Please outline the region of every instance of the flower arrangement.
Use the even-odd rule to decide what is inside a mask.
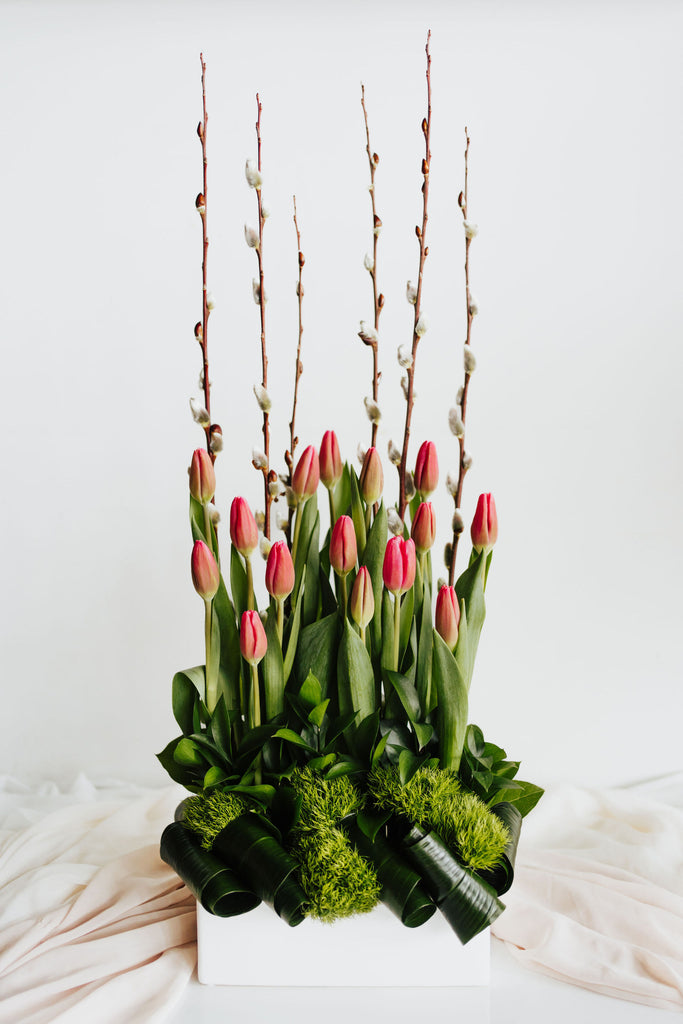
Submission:
[[[471,461],[464,445],[468,395],[475,364],[471,343],[476,306],[469,285],[470,247],[477,229],[468,217],[467,163],[470,141],[466,132],[465,184],[458,200],[464,223],[466,315],[463,380],[448,420],[458,446],[458,473],[448,476],[446,487],[453,501],[452,538],[445,551],[446,573],[434,596],[432,561],[437,516],[431,500],[440,479],[436,445],[424,440],[412,461],[410,447],[416,361],[427,322],[422,306],[430,177],[431,89],[429,39],[426,48],[427,112],[423,122],[423,218],[416,230],[419,251],[417,276],[406,292],[412,315],[412,345],[398,347],[406,405],[402,446],[389,442],[389,461],[397,470],[397,499],[390,505],[378,448],[380,323],[384,300],[378,284],[380,220],[375,182],[379,159],[371,146],[364,90],[362,96],[370,179],[372,250],[365,258],[373,295],[374,321],[361,321],[359,337],[372,354],[372,391],[364,400],[370,426],[370,447],[360,453],[360,472],[343,460],[334,430],[325,430],[318,448],[309,443],[297,458],[296,412],[301,365],[304,258],[296,212],[299,326],[289,438],[280,475],[272,466],[267,366],[263,235],[269,211],[263,197],[260,101],[256,126],[258,159],[246,163],[246,180],[257,198],[257,227],[245,226],[245,238],[258,263],[252,291],[259,311],[263,380],[253,388],[262,416],[263,447],[253,452],[253,466],[262,476],[264,508],[255,516],[244,497],[232,498],[227,546],[218,523],[214,463],[223,446],[221,430],[211,417],[208,336],[212,300],[207,288],[207,123],[204,60],[202,64],[203,118],[198,127],[203,159],[203,190],[195,200],[202,224],[203,261],[202,318],[194,330],[201,351],[203,403],[190,401],[194,418],[203,431],[205,444],[194,452],[189,471],[192,582],[205,608],[205,664],[175,674],[172,689],[173,713],[181,731],[157,757],[170,776],[191,792],[162,836],[161,851],[208,911],[223,917],[246,913],[263,900],[291,927],[308,916],[327,921],[371,911],[382,900],[408,928],[421,925],[439,909],[463,943],[489,925],[504,908],[499,897],[510,887],[521,821],[543,791],[515,777],[519,765],[468,721],[468,697],[485,610],[485,591],[499,527],[493,495],[480,494],[470,529],[472,549],[467,566],[456,578],[456,560],[465,530],[461,507],[464,480]],[[259,610],[253,562],[258,549],[265,560],[267,603]],[[275,522],[282,539],[273,539],[273,508],[284,509]],[[329,514],[317,500],[326,491]]]

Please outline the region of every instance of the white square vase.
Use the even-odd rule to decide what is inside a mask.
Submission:
[[[463,946],[439,911],[421,927],[407,928],[382,904],[371,913],[326,924],[310,919],[293,928],[281,921],[271,908],[263,904],[250,912],[233,918],[218,918],[197,904],[198,980],[205,985],[296,987],[455,987],[488,985],[490,974],[490,931],[486,929]]]

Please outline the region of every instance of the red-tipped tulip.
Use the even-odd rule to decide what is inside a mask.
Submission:
[[[373,618],[375,607],[374,596],[371,577],[368,568],[362,565],[357,575],[351,593],[349,604],[350,613],[355,622],[364,630]]]
[[[291,486],[295,496],[299,502],[307,499],[313,495],[317,489],[320,478],[320,467],[317,452],[313,446],[308,446],[301,455],[293,474]]]
[[[416,490],[422,497],[426,497],[436,490],[438,484],[439,472],[437,453],[435,443],[426,440],[421,446],[418,453],[414,475],[414,482]]]
[[[490,548],[495,544],[498,534],[498,523],[495,502],[491,493],[480,495],[471,527],[471,537],[474,549]]]
[[[217,592],[220,582],[219,570],[213,554],[204,541],[197,540],[193,547],[191,558],[191,571],[193,583],[196,591],[206,602],[212,600]]]
[[[329,554],[330,564],[339,576],[345,576],[355,567],[357,558],[357,544],[354,526],[352,520],[349,516],[343,515],[338,518],[333,528],[330,541]]]
[[[320,448],[319,457],[320,479],[326,488],[330,489],[335,486],[341,477],[343,469],[338,440],[334,431],[328,429],[323,436]]]
[[[241,497],[234,497],[230,512],[230,535],[233,545],[243,556],[248,558],[258,545],[258,528],[253,514],[246,500]]]
[[[412,523],[411,534],[414,541],[417,552],[421,554],[429,550],[434,544],[436,532],[436,523],[434,510],[431,502],[423,502],[419,505]]]
[[[210,456],[206,449],[201,448],[194,451],[189,474],[189,486],[192,497],[203,505],[211,502],[215,492],[216,482],[214,467]]]
[[[364,459],[359,481],[360,490],[363,498],[368,505],[373,504],[378,500],[382,493],[384,484],[383,470],[379,453],[375,447],[370,447],[367,451]]]
[[[245,660],[251,665],[257,665],[265,655],[267,648],[267,640],[263,624],[257,611],[249,610],[242,613],[240,633],[240,651]]]
[[[457,642],[460,619],[460,606],[454,587],[443,585],[439,591],[437,597],[435,613],[435,626],[437,631],[449,648],[453,650]]]
[[[287,597],[293,591],[295,580],[295,570],[289,549],[285,541],[277,541],[271,547],[267,561],[265,575],[265,582],[268,593],[275,598],[281,600]]]
[[[405,540],[401,537],[395,536],[389,540],[386,548],[383,565],[383,578],[386,588],[395,595],[399,595],[408,591],[413,585],[415,577],[416,564],[415,545],[412,539]]]

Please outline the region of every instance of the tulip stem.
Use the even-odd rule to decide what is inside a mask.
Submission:
[[[365,512],[365,516],[366,534],[369,534],[372,522],[372,518],[373,508],[371,504],[367,504]]]
[[[212,654],[212,601],[205,599],[205,650],[206,654],[205,669],[205,694],[207,709],[212,714],[217,703],[217,682],[218,684],[217,674],[214,670]]]
[[[284,620],[284,601],[280,598],[276,598],[277,616],[276,624],[278,636],[281,648],[282,648],[283,644]]]
[[[261,725],[260,698],[258,668],[256,664],[250,664],[251,680],[251,697],[249,711],[249,728],[255,728]],[[259,754],[255,766],[255,784],[260,785],[262,780],[261,767],[261,755]]]
[[[347,613],[348,597],[347,583],[345,575],[338,575],[341,595],[341,601],[342,617],[346,618]]]
[[[297,504],[293,543],[292,546],[292,560],[296,565],[296,556],[298,544],[304,505],[305,504],[305,500]]]
[[[330,535],[336,521],[336,517],[334,501],[333,488],[329,488],[328,491],[329,504],[330,518]]]
[[[245,560],[247,580],[247,609],[252,610],[255,608],[253,574],[250,556],[245,556]]]
[[[397,673],[399,670],[399,659],[400,637],[400,617],[401,597],[399,593],[394,594],[394,644],[393,659],[394,669]]]

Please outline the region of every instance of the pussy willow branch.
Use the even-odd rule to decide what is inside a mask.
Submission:
[[[290,483],[293,469],[295,449],[298,443],[298,438],[295,433],[295,424],[298,395],[298,387],[299,379],[303,371],[303,366],[301,362],[301,347],[303,331],[302,312],[303,293],[302,272],[305,262],[304,254],[301,250],[301,238],[297,220],[296,197],[293,195],[293,205],[294,209],[293,218],[297,240],[298,262],[298,281],[296,289],[298,304],[298,337],[293,395],[292,417],[290,423],[290,446],[289,451],[285,453],[285,460],[288,466]]]
[[[466,304],[466,344],[470,345],[473,315],[469,279],[469,254],[471,239],[466,231],[465,236],[465,282]],[[457,488],[454,497],[455,510],[460,510],[462,493],[466,469],[464,464],[465,448],[465,436],[463,430],[463,436],[459,438],[459,468]],[[465,128],[466,146],[464,157],[465,168],[464,175],[464,187],[458,200],[463,216],[463,222],[467,220],[468,186],[468,161],[470,140],[467,128]],[[452,587],[455,577],[455,566],[457,550],[461,529],[454,529],[449,570],[449,583]],[[468,391],[471,374],[465,372],[461,406],[461,419],[464,426],[466,420]]]
[[[259,244],[257,250],[259,277],[259,299],[261,334],[262,382],[263,388],[267,390],[267,377],[268,363],[266,347],[265,310],[265,299],[263,257],[263,232],[265,221],[263,216],[261,186],[256,189],[258,209],[258,222]],[[268,410],[263,410],[263,434],[264,446],[263,450],[266,458],[266,467],[262,470],[264,479],[264,537],[270,539],[270,508],[273,499],[269,489],[270,475],[269,442],[270,444],[269,415]],[[261,120],[262,106],[257,93],[257,120],[255,125],[257,138],[257,166],[260,174],[262,171],[262,159]]]
[[[206,64],[200,52],[202,95],[202,120],[199,124],[197,130],[202,150],[203,176],[202,207],[201,215],[202,225],[202,334],[200,343],[202,352],[202,374],[204,401],[204,406],[211,419],[209,366],[208,359],[208,321],[210,312],[207,305],[207,277],[208,247],[209,243],[207,231],[207,158],[206,141],[208,117],[206,107],[206,91],[205,86]],[[211,424],[205,428],[207,450],[213,462],[216,456],[211,449]]]
[[[419,243],[419,267],[414,315],[412,350],[412,365],[407,369],[408,386],[406,416],[403,442],[399,472],[399,515],[403,520],[407,503],[405,483],[411,420],[414,401],[414,385],[415,363],[419,337],[416,329],[420,315],[424,264],[428,253],[426,242],[426,234],[428,219],[429,176],[431,155],[430,148],[431,114],[431,59],[429,47],[431,33],[429,31],[425,49],[427,64],[426,72],[427,90],[427,116],[422,122],[422,129],[425,141],[425,156],[422,162],[423,184],[422,183],[423,205],[422,227],[416,225],[416,233]]]
[[[379,159],[378,155],[371,149],[368,117],[365,102],[364,84],[361,84],[361,102],[364,118],[366,134],[366,151],[368,156],[370,175],[370,191],[373,226],[373,266],[370,272],[373,292],[374,328],[378,332],[380,314],[384,304],[384,295],[378,292],[377,277],[377,261],[378,239],[382,224],[376,210],[375,181],[375,174]],[[381,375],[378,368],[378,342],[374,340],[371,344],[373,352],[373,366],[372,393],[373,401],[377,404],[379,380]],[[373,421],[371,429],[371,445],[375,447],[378,427],[377,423]]]

